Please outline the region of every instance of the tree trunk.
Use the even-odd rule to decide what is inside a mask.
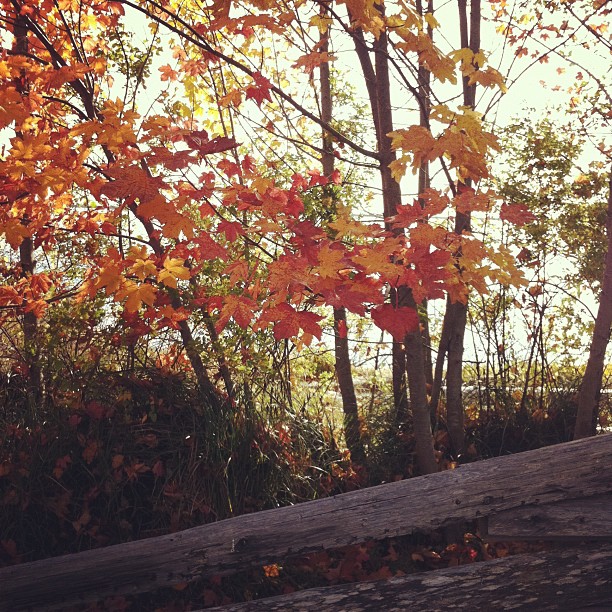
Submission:
[[[599,304],[586,370],[579,390],[577,414],[574,436],[574,440],[591,436],[596,433],[596,427],[598,411],[598,405],[604,369],[606,351],[609,341],[612,323],[612,168],[609,179],[609,187],[606,228],[607,234],[607,250]]]
[[[409,411],[408,400],[408,387],[410,391],[410,404],[416,441],[417,464],[422,474],[437,472],[431,432],[431,423],[427,402],[427,393],[422,339],[420,329],[406,337],[404,343],[394,341],[392,351],[392,370],[394,401],[397,422],[405,421]],[[362,30],[358,30],[353,33],[356,52],[361,65],[368,93],[377,138],[379,165],[382,186],[384,217],[388,218],[396,214],[398,205],[401,201],[401,191],[399,183],[393,178],[389,165],[396,158],[391,146],[391,140],[387,135],[394,130],[390,91],[389,68],[389,61],[386,32],[382,32],[373,44],[376,63],[372,64]],[[391,300],[394,305],[416,307],[412,292],[407,286],[391,290]],[[386,227],[391,231],[399,232],[402,230]]]
[[[382,129],[379,97],[380,93],[379,76],[373,66],[362,30],[356,30],[353,34],[356,52],[361,66],[370,102],[370,107],[373,119],[377,141],[379,156],[386,147],[390,152],[390,143]],[[406,356],[402,343],[394,341],[392,345],[392,382],[396,422],[404,422],[408,414],[407,378],[406,369]],[[390,174],[389,169],[380,157],[380,170],[383,194],[384,217],[395,214],[387,210],[401,202],[401,196],[399,187]],[[392,205],[388,189],[396,189],[397,200]],[[398,304],[397,290],[392,289],[390,298],[392,303]],[[386,53],[386,38],[385,41],[377,41],[377,47],[381,49],[381,53]],[[386,121],[392,123],[392,116],[387,116]],[[393,186],[389,187],[389,182],[396,185],[397,189]],[[387,84],[388,82],[388,68],[387,70]],[[392,157],[386,163],[390,163]]]
[[[344,431],[347,447],[351,454],[351,459],[361,464],[365,458],[365,451],[362,438],[358,412],[358,407],[353,378],[349,352],[348,338],[342,333],[342,329],[346,330],[346,312],[344,308],[334,308],[335,361],[335,368],[341,395],[344,415]]]
[[[464,453],[465,447],[464,414],[462,393],[464,341],[467,318],[468,302],[452,302],[448,299],[436,366],[435,395],[432,391],[432,409],[436,409],[441,385],[442,365],[446,354],[448,358],[446,379],[447,383],[446,412],[447,425],[453,453],[456,457]],[[480,31],[481,9],[480,0],[471,0],[469,26],[467,14],[467,0],[458,0],[461,48],[470,48],[475,55],[480,50]],[[471,231],[471,214],[456,212],[454,232],[459,235]],[[469,77],[463,77],[463,97],[464,105],[473,109],[475,105],[476,85],[469,85]],[[468,179],[464,184],[470,188],[472,182]],[[462,255],[458,250],[457,257]]]
[[[35,410],[38,406],[42,398],[42,385],[40,359],[40,352],[37,340],[38,320],[33,312],[23,312],[23,356],[27,370],[27,390],[29,406]],[[21,274],[23,278],[31,277],[35,271],[34,246],[31,237],[25,237],[19,247],[19,253]],[[13,31],[15,39],[13,49],[15,55],[28,55],[27,24],[27,18],[20,14],[16,16]],[[27,93],[27,84],[24,70],[21,77],[15,80],[15,85],[18,92],[23,95]],[[27,227],[29,220],[25,216],[20,222]],[[21,132],[17,131],[16,136],[21,137]]]
[[[354,385],[347,332],[346,309],[342,308],[334,308],[335,369],[341,395],[344,418],[344,433],[347,447],[350,451],[352,460],[361,463],[365,458],[365,453],[359,421],[357,400]],[[330,67],[329,62],[323,62],[320,66],[320,74],[321,118],[325,124],[331,124],[333,113],[333,105],[331,88]],[[329,178],[334,171],[334,160],[332,138],[327,132],[323,131],[322,137],[323,145],[322,162],[323,174]],[[329,52],[329,29],[320,36],[320,50],[324,53]],[[333,190],[326,187],[327,194],[331,199],[333,207],[335,205]]]
[[[431,338],[428,314],[428,302],[424,299],[419,313],[419,317],[422,333],[426,383],[430,394],[433,387],[433,367]],[[431,98],[431,72],[423,65],[419,63],[418,72],[418,85],[420,113],[419,125],[429,130],[430,120]],[[420,206],[424,208],[424,202],[420,195],[430,187],[430,162],[424,159],[419,166],[418,177],[418,195]],[[416,0],[417,13],[423,17],[424,12],[422,0]],[[427,12],[433,15],[434,9],[433,0],[429,0],[427,4]],[[427,36],[433,40],[433,29],[428,24],[427,29]]]

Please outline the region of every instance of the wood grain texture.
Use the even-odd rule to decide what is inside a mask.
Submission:
[[[604,495],[576,500],[568,500],[556,503],[524,507],[502,512],[489,517],[486,537],[490,540],[553,540],[557,541],[582,539],[603,540],[612,540],[612,495]]]
[[[319,612],[420,612],[529,610],[540,612],[550,610],[576,611],[594,605],[609,611],[608,605],[612,600],[612,544],[566,548],[538,554],[525,554],[448,569],[437,570],[384,581],[365,582],[305,590],[293,594],[210,609],[206,612],[311,612],[315,610]]]
[[[230,573],[252,566],[269,564],[288,556],[357,543],[368,539],[391,537],[418,531],[426,531],[528,505],[536,505],[612,492],[612,434],[466,465],[454,470],[383,485],[294,506],[242,516],[168,535],[6,568],[0,570],[0,611],[11,611],[30,608],[50,610],[85,601],[95,601],[114,595],[144,592],[214,574]]]

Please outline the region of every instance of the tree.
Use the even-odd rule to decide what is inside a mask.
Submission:
[[[440,82],[456,80],[457,70],[472,84],[501,85],[501,78],[478,53],[464,49],[445,55],[424,31],[434,23],[431,13],[420,14],[402,4],[348,5],[349,13],[341,16],[342,4],[327,6],[329,17],[300,4],[216,2],[205,10],[194,3],[117,2],[85,3],[77,10],[71,4],[4,2],[1,19],[12,27],[22,21],[28,42],[28,56],[5,55],[3,125],[24,135],[13,139],[0,171],[9,178],[1,228],[11,250],[31,239],[36,249],[52,249],[62,231],[85,243],[92,237],[101,248],[91,253],[77,287],[63,287],[62,275],[32,274],[2,287],[2,305],[13,311],[34,310],[40,317],[61,296],[87,300],[101,296],[137,336],[170,329],[178,336],[206,401],[218,412],[237,397],[230,364],[238,353],[247,363],[256,347],[246,336],[270,333],[274,341],[304,346],[321,337],[322,305],[367,316],[393,337],[395,407],[397,414],[408,414],[408,394],[420,468],[425,473],[437,469],[433,454],[425,361],[417,307],[426,300],[450,296],[451,302],[464,301],[471,286],[483,291],[485,278],[506,280],[516,272],[508,252],[494,253],[474,237],[447,229],[440,219],[456,208],[458,219],[472,211],[489,210],[491,198],[469,189],[449,195],[429,187],[414,204],[403,204],[399,182],[407,169],[439,162],[452,190],[456,181],[476,180],[488,174],[486,156],[497,144],[473,110],[437,103],[429,118],[439,127],[415,124],[394,131],[391,80],[392,70],[421,106],[429,104],[419,92],[419,66]],[[368,90],[376,148],[334,125],[316,107],[316,94],[297,98],[297,84],[312,84],[313,69],[333,59],[308,32],[325,31],[331,22],[353,40]],[[369,226],[345,212],[318,224],[304,215],[304,202],[311,190],[343,180],[330,165],[332,151],[339,163],[377,164],[381,176],[384,225]],[[175,68],[167,64],[158,68],[169,89],[158,94],[155,112],[140,114],[135,91],[146,83],[158,45],[152,44],[148,53],[130,58],[121,34],[126,11],[141,13],[156,33],[174,37]],[[325,171],[301,168],[289,174],[259,152],[258,145],[274,152],[273,142],[325,159]],[[268,42],[298,56],[291,66],[264,62]],[[125,100],[114,99],[111,77],[123,78]],[[28,92],[19,92],[13,80],[26,71]],[[240,337],[240,350],[229,355],[222,349]],[[326,134],[326,146],[318,148],[314,128]],[[484,258],[494,259],[496,266],[483,265]],[[73,265],[83,265],[75,251]]]
[[[604,2],[589,3],[577,0],[573,2],[560,2],[534,3],[533,14],[521,15],[516,22],[512,10],[504,6],[499,9],[497,17],[503,24],[501,28],[506,36],[517,46],[517,55],[528,55],[532,47],[531,56],[534,62],[548,62],[552,56],[562,62],[561,73],[568,68],[576,71],[574,84],[570,88],[571,97],[569,102],[570,112],[578,122],[580,132],[589,136],[603,159],[601,166],[610,165],[611,154],[609,145],[599,140],[597,135],[609,130],[612,101],[607,71],[600,73],[597,69],[598,63],[594,58],[603,58],[602,66],[607,66],[610,44],[604,33],[610,28],[610,7]],[[599,305],[588,362],[579,393],[575,437],[580,438],[595,434],[598,398],[601,386],[605,354],[610,334],[610,298],[612,289],[609,268],[609,234],[608,230],[608,248],[604,266]],[[556,18],[560,13],[565,17],[560,24],[553,18],[553,11]],[[553,45],[548,41],[552,34],[560,41]],[[585,50],[589,53],[588,63],[581,58]],[[580,98],[588,100],[587,107],[580,105]],[[608,206],[606,226],[610,227]],[[524,22],[533,22],[532,27],[525,27]]]

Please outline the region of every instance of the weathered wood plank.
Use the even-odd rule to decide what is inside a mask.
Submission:
[[[486,537],[490,540],[573,540],[580,539],[603,540],[612,540],[612,494],[533,506],[528,506],[507,511],[489,517]]]
[[[540,504],[612,492],[612,434],[467,465],[455,470],[388,484],[294,506],[247,515],[164,536],[6,568],[0,570],[0,610],[12,611],[25,608],[52,609],[83,601],[95,601],[111,595],[143,592],[217,573],[230,573],[249,566],[269,564],[287,555],[298,555],[359,542],[367,539],[397,536],[418,530],[426,531],[530,504]]]
[[[612,544],[566,548],[537,554],[524,554],[455,568],[432,571],[385,581],[367,582],[304,590],[293,594],[216,608],[209,609],[205,612],[298,612],[381,611],[388,612],[423,611],[432,612],[488,610],[536,610],[540,612],[548,610],[578,610],[590,605],[601,605],[600,609],[611,610],[607,606],[612,600]]]

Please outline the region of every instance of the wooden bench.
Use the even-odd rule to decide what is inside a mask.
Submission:
[[[146,592],[216,574],[227,574],[250,567],[272,564],[287,557],[420,531],[425,532],[478,519],[485,539],[549,539],[557,542],[553,550],[536,554],[526,554],[387,580],[317,588],[275,598],[227,606],[223,610],[351,610],[401,610],[494,609],[573,610],[593,605],[612,609],[612,434],[592,438],[466,465],[454,470],[378,486],[294,506],[246,515],[168,535],[0,569],[0,610],[8,612],[25,609],[52,610],[83,602],[99,601],[107,597]]]

